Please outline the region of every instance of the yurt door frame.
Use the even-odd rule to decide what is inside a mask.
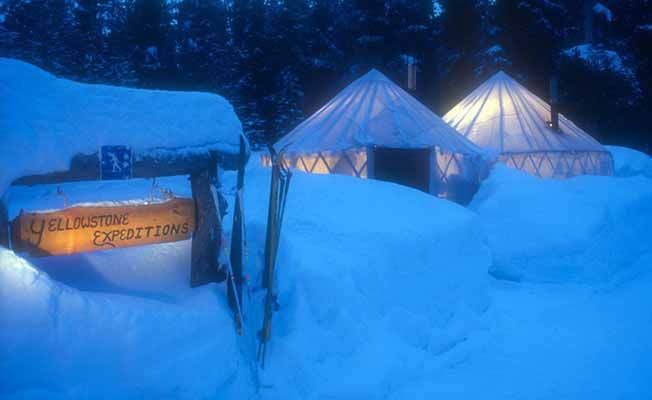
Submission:
[[[367,165],[369,178],[388,181],[411,187],[430,193],[432,188],[431,179],[431,172],[433,155],[431,148],[395,148],[380,146],[374,146],[368,150],[368,156]]]

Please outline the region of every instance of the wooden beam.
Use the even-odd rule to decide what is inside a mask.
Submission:
[[[9,242],[10,244],[9,236],[10,234],[8,214],[7,206],[5,206],[4,202],[0,196],[0,245],[6,248],[10,248]]]
[[[244,243],[246,239],[244,236],[243,193],[245,168],[246,164],[246,144],[241,136],[240,145],[240,164],[237,175],[237,189],[235,203],[233,213],[233,223],[231,233],[231,242],[230,259],[233,276],[234,285],[227,285],[227,294],[229,305],[236,315],[236,321],[241,321],[239,306],[242,302],[243,268],[244,250]]]
[[[148,178],[164,176],[187,175],[197,174],[206,169],[218,166],[223,169],[236,170],[239,165],[239,154],[226,154],[212,151],[194,152],[187,154],[170,150],[158,150],[140,154],[134,154],[132,173],[134,178]],[[12,185],[27,185],[50,184],[79,181],[100,180],[100,165],[98,152],[90,155],[79,154],[72,157],[69,170],[44,174],[24,176],[14,181]]]
[[[179,154],[172,151],[162,151],[140,155],[136,155],[134,163],[133,174],[135,178],[147,178],[161,176],[188,175],[198,173],[204,170],[217,167],[229,170],[236,170],[239,166],[239,154],[225,154],[214,152],[193,153],[189,155]]]
[[[72,181],[99,180],[100,173],[99,166],[99,159],[97,154],[89,155],[77,154],[71,161],[69,170],[39,175],[31,175],[22,177],[14,181],[11,185],[30,185],[54,183],[60,183]]]
[[[226,278],[225,274],[219,270],[218,256],[221,247],[222,231],[215,198],[211,186],[216,173],[216,165],[215,168],[209,168],[197,173],[193,173],[190,178],[193,198],[195,202],[196,215],[195,220],[196,226],[191,245],[191,273],[190,282],[192,288],[211,282],[221,282]]]

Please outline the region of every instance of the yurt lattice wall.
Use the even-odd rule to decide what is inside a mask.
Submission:
[[[436,147],[432,151],[432,156],[430,164],[430,193],[442,198],[450,198],[464,202],[468,201],[486,175],[487,171],[487,162],[476,154],[455,153]],[[373,157],[368,157],[368,150],[364,148],[335,152],[324,151],[308,154],[285,154],[280,157],[286,167],[309,173],[322,174],[339,174],[366,179],[373,178]],[[265,154],[262,159],[264,166],[271,166],[271,158]]]
[[[502,153],[498,160],[510,167],[522,170],[536,176],[547,178],[562,178],[579,175],[609,175],[613,174],[613,161],[610,152],[575,152],[571,151],[565,152],[559,151],[557,152],[538,152]]]

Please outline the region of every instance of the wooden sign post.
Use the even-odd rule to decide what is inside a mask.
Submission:
[[[12,222],[8,221],[6,209],[0,200],[0,245],[39,256],[69,254],[79,252],[192,239],[190,285],[194,287],[207,283],[223,281],[226,277],[219,264],[222,230],[218,213],[219,193],[213,188],[219,186],[217,171],[218,165],[227,169],[236,169],[248,155],[223,153],[208,150],[188,154],[184,152],[160,151],[137,153],[124,146],[106,146],[94,154],[73,156],[68,170],[38,175],[25,176],[14,181],[13,185],[51,184],[87,180],[145,178],[162,176],[189,175],[192,189],[192,199],[174,199],[162,203],[111,207],[75,207],[49,212],[24,212]],[[11,226],[11,241],[7,235]]]
[[[8,218],[8,214],[7,209],[4,204],[2,196],[0,198],[0,246],[3,246],[9,248],[10,226]]]
[[[196,216],[197,222],[192,244],[191,261],[192,266],[190,282],[191,288],[211,282],[222,281],[227,277],[219,269],[218,261],[222,235],[222,228],[218,217],[217,200],[211,187],[216,178],[214,172],[206,170],[190,176],[192,192],[196,207]]]
[[[102,250],[149,244],[160,243],[189,239],[194,231],[195,223],[195,207],[192,199],[175,198],[161,203],[139,205],[91,207],[79,206],[51,212],[37,212],[21,213],[12,223],[12,241],[15,251],[25,251],[35,256],[61,255],[98,250]]]

